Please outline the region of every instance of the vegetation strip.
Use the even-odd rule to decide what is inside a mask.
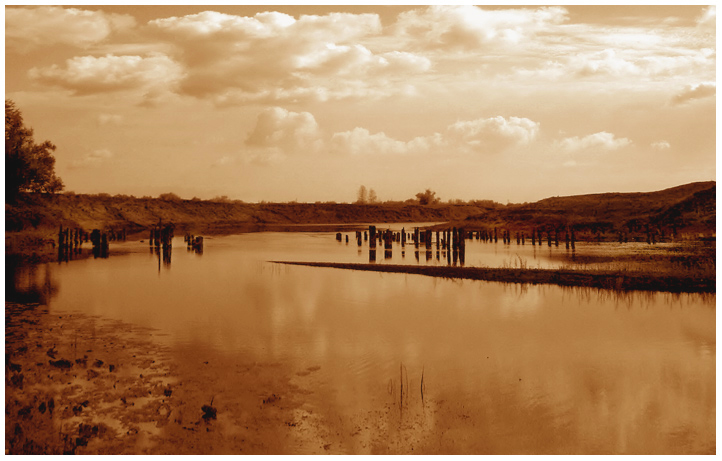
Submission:
[[[407,265],[349,263],[315,262],[270,261],[272,263],[381,272],[416,274],[438,277],[518,283],[541,284],[554,284],[564,286],[578,286],[626,291],[636,290],[645,291],[658,291],[680,293],[716,293],[715,280],[710,278],[660,275],[650,272],[593,271],[589,270],[580,271],[545,269],[492,268],[476,267],[423,266]]]

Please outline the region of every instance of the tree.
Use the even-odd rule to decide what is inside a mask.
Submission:
[[[166,201],[182,201],[181,197],[174,193],[170,192],[166,193],[162,193],[157,197],[161,200]]]
[[[440,198],[436,197],[436,193],[427,188],[426,190],[427,191],[415,194],[420,205],[436,204],[440,202]]]
[[[375,191],[373,190],[375,189],[370,189],[369,191],[369,195],[368,202],[373,204],[378,202],[377,196]]]
[[[358,192],[357,199],[357,203],[363,204],[367,203],[367,191],[365,186],[361,185]]]
[[[6,185],[6,201],[14,202],[20,192],[58,193],[64,188],[61,178],[57,177],[54,170],[55,160],[52,153],[57,147],[48,141],[35,145],[32,128],[24,127],[21,111],[16,108],[14,101],[6,99],[5,103],[6,109],[5,169]]]

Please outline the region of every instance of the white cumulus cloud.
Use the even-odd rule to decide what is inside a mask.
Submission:
[[[627,138],[617,138],[614,134],[602,131],[583,137],[568,137],[557,143],[558,147],[567,152],[594,151],[606,151],[617,150],[632,144],[632,141]]]
[[[490,152],[498,152],[515,145],[526,145],[535,140],[539,131],[540,124],[527,118],[513,117],[505,118],[500,116],[490,118],[456,122],[448,127],[447,132],[449,137],[475,149]]]
[[[706,82],[704,83],[696,84],[687,86],[685,89],[673,97],[673,103],[678,104],[682,104],[692,100],[705,98],[714,96],[716,93],[716,82]]]
[[[424,48],[443,48],[447,50],[470,50],[475,51],[488,45],[497,44],[514,44],[547,30],[552,26],[565,22],[567,18],[567,10],[559,7],[501,9],[485,9],[470,5],[436,5],[421,9],[417,9],[402,13],[399,17],[396,26],[397,32],[400,36],[412,39],[416,46]]]
[[[670,149],[671,145],[668,141],[664,140],[660,140],[655,142],[651,143],[651,147],[656,150],[663,150]]]
[[[136,89],[167,89],[175,85],[183,75],[183,69],[170,58],[161,54],[152,54],[146,57],[138,56],[123,56],[107,55],[102,57],[86,56],[68,59],[63,67],[56,65],[44,68],[32,68],[27,72],[30,78],[43,83],[68,89],[78,94],[90,94],[102,92]]]
[[[43,46],[61,44],[84,48],[104,40],[115,30],[127,29],[135,26],[135,19],[128,15],[110,14],[99,11],[93,11],[74,8],[65,8],[54,6],[42,6],[38,7],[5,7],[5,35],[7,47],[21,52]]]
[[[426,57],[403,51],[390,51],[376,52],[360,41],[382,33],[380,18],[375,14],[332,13],[325,15],[302,15],[297,19],[286,14],[266,12],[247,17],[207,11],[199,14],[153,20],[149,23],[150,29],[162,40],[166,40],[173,50],[172,56],[184,65],[187,73],[178,91],[196,97],[207,97],[221,105],[243,104],[249,102],[264,102],[274,104],[307,100],[323,101],[332,99],[382,97],[404,91],[407,77],[412,74],[428,72],[432,62]]]
[[[302,149],[318,150],[322,142],[320,129],[313,115],[307,112],[296,113],[279,107],[272,107],[260,112],[255,127],[246,140],[246,145],[253,147],[281,149],[284,153],[293,153]]]

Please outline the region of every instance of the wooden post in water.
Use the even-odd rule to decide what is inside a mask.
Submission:
[[[402,228],[401,233],[401,246],[404,247],[405,247],[406,239],[406,233],[404,228]]]
[[[461,266],[464,266],[465,262],[465,240],[466,234],[465,230],[463,228],[459,229],[459,252],[458,250],[459,258],[459,262]]]
[[[369,226],[369,232],[368,230],[369,240],[369,244],[370,248],[375,250],[376,246],[376,227],[374,226]],[[375,259],[375,251],[374,253],[374,261]]]

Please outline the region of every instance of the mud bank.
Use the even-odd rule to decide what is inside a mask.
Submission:
[[[707,278],[661,275],[645,272],[636,273],[620,271],[606,271],[584,270],[574,271],[566,270],[467,267],[414,266],[406,265],[345,263],[312,262],[271,261],[272,263],[381,272],[416,274],[437,277],[479,280],[527,284],[554,284],[562,286],[575,286],[628,291],[636,290],[645,291],[657,291],[677,293],[716,293],[716,280]]]

